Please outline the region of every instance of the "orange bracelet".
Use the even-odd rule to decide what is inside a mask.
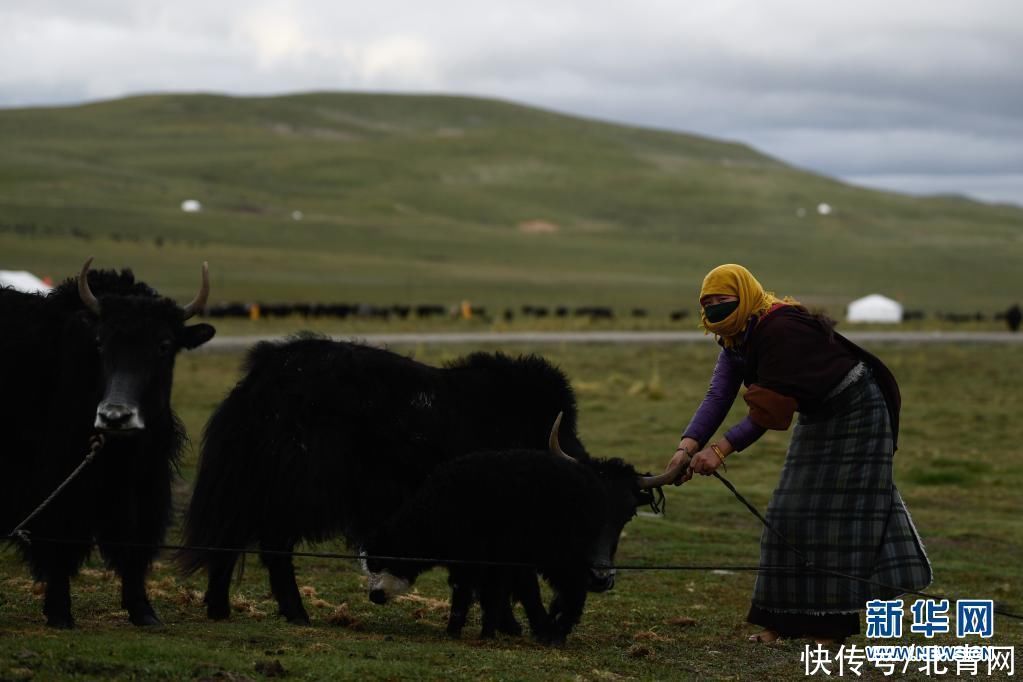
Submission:
[[[720,449],[718,445],[715,443],[710,445],[710,447],[714,453],[718,456],[723,467],[725,464],[725,456]]]

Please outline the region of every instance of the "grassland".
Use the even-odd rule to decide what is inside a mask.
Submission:
[[[462,642],[444,637],[446,587],[442,570],[423,577],[413,598],[385,608],[369,604],[355,563],[300,558],[297,571],[314,622],[311,628],[295,629],[277,619],[264,572],[253,558],[235,592],[233,619],[228,623],[206,623],[200,601],[201,580],[181,578],[162,562],[152,576],[152,598],[167,627],[150,632],[132,628],[117,607],[117,581],[95,561],[73,584],[78,631],[56,633],[42,626],[41,599],[11,552],[0,553],[0,679],[264,679],[280,664],[290,679],[514,679],[533,680],[694,679],[805,679],[800,659],[803,641],[758,647],[744,642],[744,617],[753,577],[745,573],[627,571],[611,593],[591,596],[584,619],[564,650],[549,650],[522,639],[476,640],[471,626]],[[1023,484],[1023,430],[1017,372],[1018,349],[1001,346],[880,346],[873,347],[898,375],[905,396],[901,444],[896,460],[896,479],[920,529],[935,569],[934,593],[995,600],[1010,611],[1023,612],[1023,530],[1019,492]],[[670,455],[680,429],[701,398],[713,360],[713,345],[596,347],[539,348],[570,375],[580,400],[580,431],[594,454],[623,456],[650,470],[659,470]],[[759,524],[716,480],[700,479],[667,491],[668,505],[664,518],[640,516],[627,529],[617,557],[622,564],[757,564]],[[173,401],[195,440],[210,411],[236,379],[240,356],[199,352],[180,357]],[[783,459],[788,435],[771,432],[751,450],[731,458],[727,475],[756,506],[765,508]],[[993,644],[1023,645],[1021,623],[998,617]],[[448,360],[466,348],[404,349],[431,363]],[[194,451],[186,459],[177,500],[184,503],[194,468]],[[318,549],[344,552],[343,545],[327,542]],[[923,637],[909,636],[901,641],[923,643]],[[935,642],[958,643],[952,638],[939,636]],[[512,352],[538,350],[513,346]]]
[[[214,300],[332,300],[376,303],[457,302],[464,299],[493,308],[533,303],[649,308],[659,321],[673,308],[692,306],[700,278],[715,264],[732,261],[748,265],[769,287],[840,315],[849,299],[877,291],[929,312],[1000,311],[1023,295],[1017,273],[1023,258],[1023,210],[947,197],[922,199],[856,188],[787,165],[740,144],[579,119],[498,101],[451,97],[317,93],[273,98],[233,98],[209,95],[146,96],[74,107],[0,110],[0,264],[61,278],[74,273],[88,254],[101,266],[129,266],[163,291],[183,298],[193,293],[199,261],[212,262]],[[203,201],[202,213],[183,214],[178,206],[186,197]],[[825,217],[813,210],[823,201],[835,210]],[[550,231],[528,230],[538,220]]]

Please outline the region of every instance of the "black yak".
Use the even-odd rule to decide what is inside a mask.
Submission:
[[[0,521],[5,533],[22,520],[60,484],[85,457],[92,433],[105,433],[105,445],[93,461],[27,528],[32,543],[19,545],[35,579],[47,582],[43,610],[50,627],[73,627],[69,578],[77,572],[96,542],[105,561],[122,579],[122,605],[134,625],[160,624],[145,591],[145,577],[170,520],[172,477],[184,438],[183,428],[171,409],[170,400],[175,354],[181,349],[198,347],[214,336],[214,328],[206,324],[186,326],[184,322],[204,306],[209,293],[208,274],[204,263],[200,293],[184,309],[135,278],[130,270],[89,272],[90,258],[77,280],[70,278],[46,296],[0,289],[0,430],[0,467],[4,473],[0,502]]]
[[[447,564],[452,592],[448,634],[459,635],[474,595],[478,595],[482,613],[482,638],[493,637],[511,596],[522,602],[535,638],[561,645],[582,614],[588,591],[603,592],[614,583],[613,562],[622,528],[635,516],[637,506],[657,504],[652,490],[672,481],[680,471],[667,472],[658,476],[640,476],[632,466],[617,458],[576,460],[561,452],[556,421],[549,451],[517,450],[472,453],[441,464],[366,546],[370,600],[380,604],[408,589],[419,574],[440,563]],[[541,602],[536,572],[540,573],[556,592],[548,615]],[[419,560],[401,560],[393,557],[414,557]]]
[[[573,391],[564,375],[540,357],[511,358],[501,354],[475,353],[439,369],[382,349],[307,335],[282,343],[260,342],[249,352],[242,379],[214,412],[206,426],[194,489],[184,526],[187,546],[241,548],[254,543],[260,548],[281,615],[296,624],[309,623],[296,583],[290,552],[299,541],[318,541],[341,535],[353,546],[361,546],[402,501],[414,492],[441,461],[480,449],[545,448],[552,419],[564,411],[565,446],[571,456],[587,456],[575,432],[576,409]],[[205,567],[208,575],[207,615],[215,620],[229,617],[229,584],[238,553],[229,551],[187,550],[178,559],[188,573]]]

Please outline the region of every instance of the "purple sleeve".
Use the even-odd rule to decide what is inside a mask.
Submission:
[[[742,451],[751,445],[763,435],[768,430],[753,422],[751,418],[747,415],[744,419],[727,431],[724,436],[736,451]]]
[[[683,432],[683,437],[693,438],[703,446],[719,428],[732,406],[742,383],[744,362],[742,357],[722,349],[716,363],[708,390],[703,401],[690,422]]]

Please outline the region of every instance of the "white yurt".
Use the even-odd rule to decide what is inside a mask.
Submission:
[[[851,302],[847,308],[847,322],[898,323],[903,320],[903,306],[896,301],[879,294],[872,294]]]
[[[0,287],[12,287],[16,290],[29,293],[47,293],[53,288],[41,280],[31,273],[26,271],[18,271],[0,270]]]

